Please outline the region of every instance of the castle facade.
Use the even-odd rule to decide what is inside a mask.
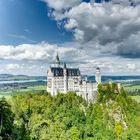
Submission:
[[[96,68],[95,81],[96,82],[90,81],[86,80],[88,79],[83,79],[81,74],[79,68],[68,68],[65,62],[63,68],[60,64],[60,60],[58,55],[58,53],[56,57],[55,64],[52,66],[50,66],[47,72],[47,91],[51,93],[52,96],[56,96],[59,93],[64,93],[64,94],[68,92],[69,91],[73,91],[77,93],[77,95],[81,96],[87,100],[93,100],[97,94],[97,87],[100,82],[101,84],[101,79],[100,68]]]

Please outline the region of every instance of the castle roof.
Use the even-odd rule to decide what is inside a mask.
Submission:
[[[99,66],[98,68],[97,66],[96,70],[100,70]]]
[[[61,76],[64,76],[64,69],[61,67],[51,67],[51,70],[53,74],[53,76],[59,76],[57,77]],[[80,70],[77,68],[66,68],[67,76],[80,76]]]

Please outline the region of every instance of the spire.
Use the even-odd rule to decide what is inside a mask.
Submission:
[[[58,53],[57,53],[55,61],[55,63],[58,67],[60,65],[60,61]]]
[[[64,69],[68,68],[67,67],[65,62],[64,65]]]
[[[100,68],[98,67],[97,66],[96,70],[100,71]]]

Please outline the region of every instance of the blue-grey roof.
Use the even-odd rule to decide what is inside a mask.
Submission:
[[[80,71],[77,67],[77,69],[72,68],[68,68],[67,71],[67,75],[70,76],[80,76]]]
[[[96,70],[100,70],[99,66],[98,68],[97,66]]]
[[[51,70],[54,76],[63,76],[63,68],[59,67],[52,67]]]
[[[68,68],[66,69],[67,73],[67,76],[80,76],[80,70],[77,68]],[[63,72],[63,68],[59,67],[51,67],[51,70],[54,76],[64,76]]]

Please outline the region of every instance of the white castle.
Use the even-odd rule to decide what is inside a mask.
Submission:
[[[77,95],[81,96],[87,100],[94,100],[96,95],[97,95],[97,87],[100,82],[101,84],[101,79],[100,68],[96,68],[95,82],[91,81],[89,81],[86,79],[82,79],[82,76],[80,72],[79,68],[67,68],[67,66],[65,62],[63,68],[60,64],[60,60],[58,55],[58,53],[56,57],[55,64],[51,66],[50,66],[47,72],[47,92],[50,92],[52,96],[56,96],[59,93],[67,93],[68,91],[72,91],[76,92]]]

